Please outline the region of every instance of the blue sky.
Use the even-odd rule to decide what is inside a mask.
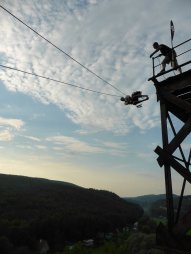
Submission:
[[[2,0],[1,4],[7,9],[64,51],[108,82],[125,93],[129,94],[137,90],[149,95],[150,100],[144,103],[142,108],[138,109],[132,106],[124,106],[120,99],[121,93],[86,70],[39,37],[0,8],[0,63],[4,65],[35,73],[104,93],[112,94],[118,96],[112,96],[85,91],[77,88],[42,79],[6,69],[0,67],[0,169],[1,173],[22,175],[59,180],[73,183],[84,187],[109,190],[121,196],[132,196],[165,192],[164,186],[163,171],[158,165],[156,161],[157,156],[153,151],[157,145],[161,145],[161,137],[159,105],[156,100],[156,92],[152,83],[147,81],[152,74],[152,65],[149,56],[153,51],[152,45],[155,40],[170,46],[170,20],[174,21],[175,29],[174,45],[191,38],[190,20],[190,1],[166,0],[157,1],[143,0],[136,1],[130,0],[46,0],[41,1],[33,0]],[[179,184],[180,180],[175,174],[174,178],[175,192],[179,194]],[[188,141],[184,149],[190,147]]]

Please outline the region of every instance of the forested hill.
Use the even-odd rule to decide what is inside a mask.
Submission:
[[[166,194],[157,194],[159,195],[149,194],[151,195],[146,195],[134,197],[125,197],[124,199],[127,201],[135,203],[140,205],[144,210],[144,211],[150,215],[151,215],[152,211],[155,206],[158,207],[158,204],[165,203],[164,201],[166,198]],[[174,199],[177,200],[178,198],[178,196],[174,194]]]
[[[53,244],[58,241],[83,239],[88,237],[92,237],[98,232],[109,232],[116,229],[135,222],[142,216],[143,212],[142,208],[138,205],[127,202],[115,194],[107,191],[83,188],[73,184],[63,182],[34,178],[20,176],[16,176],[0,174],[0,236],[4,235],[9,238],[10,234],[14,244],[20,244],[25,245],[28,238],[35,239],[44,238],[49,240]]]
[[[159,194],[157,195],[151,194],[149,195],[145,195],[134,197],[125,197],[124,199],[127,201],[132,202],[136,204],[138,204],[143,208],[146,213],[150,214],[150,210],[153,204],[159,200],[163,200],[167,197],[166,196],[165,194]]]

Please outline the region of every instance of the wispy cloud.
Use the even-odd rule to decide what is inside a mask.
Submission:
[[[23,137],[30,140],[38,142],[42,141],[41,140],[40,138],[32,136],[28,136],[22,135],[22,137]]]
[[[56,151],[61,151],[65,152],[68,151],[76,153],[76,152],[81,153],[103,154],[105,154],[115,156],[122,156],[127,155],[128,151],[128,147],[126,143],[120,142],[113,142],[98,140],[91,141],[85,142],[81,141],[78,139],[72,137],[66,136],[55,136],[51,137],[47,137],[46,140],[47,141],[52,143],[52,149]]]
[[[130,7],[129,15],[134,16],[142,7],[142,3],[136,6],[129,3],[131,1],[123,1],[119,4],[114,1],[96,1],[92,0],[88,2],[92,7],[84,11],[87,6],[79,6],[76,1],[65,1],[65,4],[56,4],[53,10],[51,2],[47,2],[45,6],[39,2],[32,6],[30,1],[23,1],[23,6],[16,3],[9,5],[9,0],[6,4],[14,13],[26,22],[32,20],[32,26],[68,53],[108,81],[121,90],[129,93],[138,89],[142,90],[146,93],[150,88],[146,87],[145,83],[148,77],[148,66],[149,62],[148,55],[143,49],[148,47],[150,40],[147,34],[143,34],[144,26],[151,30],[150,20],[142,11],[138,22],[134,23],[134,19],[127,18],[127,11]],[[80,126],[85,130],[89,130],[100,131],[104,130],[123,134],[128,133],[132,128],[132,126],[136,126],[142,130],[153,128],[159,124],[157,120],[158,114],[154,114],[155,108],[151,106],[154,101],[149,101],[144,104],[144,108],[137,110],[136,108],[124,106],[119,99],[122,94],[115,90],[110,86],[98,79],[39,38],[35,34],[24,27],[1,10],[4,24],[3,35],[1,42],[1,51],[6,57],[9,63],[13,66],[28,71],[32,71],[56,79],[65,81],[98,91],[119,95],[119,97],[112,97],[85,92],[72,87],[59,85],[55,83],[37,78],[31,77],[10,71],[1,70],[0,75],[8,89],[17,92],[21,92],[29,95],[37,99],[43,103],[53,103],[60,107],[66,114],[69,119]],[[41,18],[37,14],[39,9],[41,9]],[[72,13],[67,11],[72,9]],[[118,23],[113,21],[118,19]],[[141,44],[136,42],[141,40]],[[110,15],[106,15],[109,11]]]
[[[41,150],[46,150],[48,148],[46,146],[42,145],[36,145],[36,149],[37,148]]]
[[[13,129],[19,130],[24,124],[24,122],[22,120],[18,119],[14,119],[4,118],[0,117],[0,127],[4,127],[15,128]]]
[[[47,140],[48,141],[52,142],[57,145],[62,145],[64,149],[69,151],[81,153],[98,153],[102,152],[102,149],[98,147],[94,146],[92,146],[89,144],[85,142],[83,142],[79,140],[72,137],[62,136],[55,136],[51,137],[48,137]],[[53,148],[56,150],[58,150],[58,146],[57,148]]]
[[[12,140],[14,135],[8,130],[2,130],[4,131],[0,131],[0,141],[8,141]]]
[[[20,131],[23,126],[24,126],[24,122],[23,121],[19,119],[15,119],[5,118],[0,117],[0,141],[11,141],[14,137],[16,133],[16,132]]]
[[[102,162],[108,160],[108,170],[111,170],[112,159],[116,155],[116,175],[109,179],[117,187],[116,181],[118,177],[118,187],[123,182],[125,190],[128,185],[134,190],[137,177],[135,170],[140,171],[135,165],[145,164],[150,165],[150,157],[149,150],[155,148],[152,142],[158,142],[158,135],[155,131],[160,125],[160,108],[157,102],[155,88],[152,83],[147,81],[152,74],[152,63],[149,56],[153,50],[152,45],[154,41],[170,45],[169,19],[173,19],[175,26],[174,46],[190,38],[190,14],[189,1],[169,0],[154,1],[146,0],[139,1],[125,0],[89,0],[83,1],[75,0],[39,1],[21,0],[17,1],[3,0],[2,5],[68,54],[123,92],[121,93],[83,68],[39,37],[0,8],[0,42],[0,59],[2,64],[38,74],[100,92],[116,95],[112,96],[90,92],[73,87],[13,71],[0,68],[0,75],[2,92],[14,99],[9,101],[2,95],[5,105],[10,104],[12,108],[1,109],[0,120],[0,142],[15,140],[14,147],[8,147],[8,152],[14,148],[14,154],[22,150],[31,155],[37,154],[39,166],[40,156],[42,164],[47,163],[42,154],[56,160],[58,164],[61,160],[73,163],[73,155],[79,154],[79,161],[88,162],[99,169]],[[149,100],[143,103],[143,107],[138,109],[134,106],[125,106],[120,100],[121,96],[131,93],[138,90],[149,95]],[[30,115],[19,108],[19,112],[15,107],[18,98],[27,98],[30,97],[27,107],[31,109]],[[126,172],[127,165],[133,165],[132,175],[120,176],[120,172]],[[142,181],[142,176],[138,177],[143,189],[150,188],[149,182],[145,177],[145,182]],[[104,172],[105,180],[102,174],[102,180],[108,184],[108,172]],[[95,169],[96,180],[100,184],[100,176]],[[26,159],[27,163],[34,175],[35,171]],[[87,170],[89,178],[92,182],[92,173]],[[144,167],[144,173],[148,174],[148,167]],[[153,189],[157,184],[157,177],[153,183]],[[67,165],[62,173],[67,175]],[[50,175],[55,164],[51,163]],[[59,165],[58,177],[63,166]],[[79,170],[79,162],[74,170]],[[80,175],[75,173],[75,180]],[[190,148],[185,143],[185,149]],[[47,164],[44,168],[47,174]],[[123,164],[123,168],[119,168],[120,164]],[[44,110],[38,110],[41,106]],[[20,159],[23,160],[23,152]],[[139,183],[137,189],[141,188]],[[85,166],[81,164],[81,169]]]

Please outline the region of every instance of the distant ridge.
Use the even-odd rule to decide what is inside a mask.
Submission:
[[[164,199],[166,198],[166,194],[146,194],[148,195],[143,195],[131,197],[125,197],[123,198],[127,200],[138,201],[142,202],[147,201],[154,202],[160,199]],[[172,196],[177,197],[179,196],[175,194]]]
[[[148,195],[143,195],[132,197],[124,197],[124,199],[138,200],[142,201],[141,200],[143,201],[144,200],[156,201],[156,200],[165,198],[167,196],[164,194],[146,194]]]
[[[163,203],[163,204],[167,204],[164,202],[166,199],[166,194],[148,194],[150,195],[146,195],[134,197],[124,197],[125,200],[133,203],[138,204],[143,208],[146,213],[150,214],[151,210],[155,206],[157,207]],[[189,195],[184,197],[183,202],[184,208],[186,205],[186,203],[190,203],[190,201],[191,199]],[[178,202],[179,196],[175,194],[173,194],[174,198],[174,202],[175,206],[176,206]]]
[[[63,185],[68,186],[70,186],[82,188],[84,187],[81,187],[72,183],[56,180],[52,180],[44,178],[34,177],[33,177],[18,175],[4,174],[0,174],[0,181],[6,181],[5,185],[7,183],[8,185],[14,182],[14,184],[21,184],[27,186],[27,184],[31,184],[31,182],[40,183],[51,183]]]

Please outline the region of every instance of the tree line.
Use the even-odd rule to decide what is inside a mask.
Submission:
[[[76,241],[93,237],[100,232],[110,232],[128,225],[132,225],[136,221],[142,216],[143,212],[142,208],[138,205],[127,202],[115,194],[104,190],[87,189],[71,184],[60,182],[18,176],[2,175],[0,177],[0,247],[7,244],[19,247],[24,246],[31,250],[36,250],[39,239],[47,239],[51,249],[58,248],[63,248],[65,242]],[[3,253],[1,249],[0,253]]]

